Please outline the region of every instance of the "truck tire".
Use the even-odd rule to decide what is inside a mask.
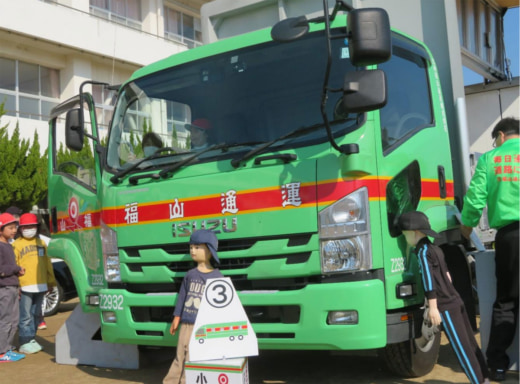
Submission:
[[[387,345],[380,353],[389,371],[400,377],[410,378],[423,376],[432,371],[437,361],[440,345],[441,337],[441,333],[437,332],[434,338],[426,342],[423,337],[399,343]]]

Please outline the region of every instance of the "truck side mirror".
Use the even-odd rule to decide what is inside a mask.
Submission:
[[[79,108],[75,108],[68,111],[66,115],[65,128],[65,141],[68,148],[78,152],[82,150],[84,142],[84,132],[83,127],[81,123],[81,111]]]
[[[360,113],[381,108],[386,105],[387,99],[387,93],[386,76],[383,70],[365,70],[347,73],[344,80],[343,94],[343,107],[345,111],[353,113]]]
[[[350,59],[353,65],[360,67],[370,65],[378,64],[387,61],[391,56],[391,38],[389,17],[386,11],[380,8],[363,8],[350,11],[347,16],[347,34],[349,42],[349,49]]]
[[[289,42],[298,39],[308,33],[309,29],[309,24],[305,16],[301,16],[299,17],[289,18],[280,21],[274,25],[271,31],[271,36],[274,41],[285,42]]]

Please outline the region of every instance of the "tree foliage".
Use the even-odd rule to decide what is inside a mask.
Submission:
[[[37,204],[45,198],[47,191],[47,165],[48,161],[47,154],[41,155],[39,141],[37,132],[35,131],[32,143],[25,139],[20,139],[19,125],[17,124],[12,136],[9,139],[8,124],[0,127],[0,211],[4,211],[8,207],[14,205],[26,211],[31,210],[32,206]],[[0,103],[0,119],[5,113],[4,104]]]
[[[81,151],[73,151],[68,148],[64,147],[63,143],[61,143],[56,155],[57,157],[58,170],[65,173],[76,174],[78,168],[89,169],[94,169],[95,163],[94,156],[90,145],[84,145]]]

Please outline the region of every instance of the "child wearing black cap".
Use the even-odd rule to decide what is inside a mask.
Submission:
[[[402,214],[399,219],[399,226],[408,244],[415,248],[415,253],[419,261],[423,286],[429,308],[429,319],[433,325],[438,326],[443,322],[443,327],[454,350],[462,368],[472,384],[489,383],[489,374],[485,359],[476,341],[462,300],[454,287],[441,249],[430,242],[428,236],[436,238],[440,237],[436,232],[432,230],[427,216],[421,212],[413,211]]]
[[[212,266],[212,261],[219,263],[217,252],[218,246],[218,241],[215,234],[209,230],[202,229],[194,232],[190,238],[190,254],[193,260],[197,263],[197,267],[188,271],[182,282],[177,298],[177,303],[173,314],[174,316],[170,329],[170,334],[175,335],[180,325],[176,354],[168,373],[163,380],[163,384],[185,384],[185,373],[184,366],[185,362],[189,361],[189,343],[207,279],[223,277],[220,271]]]

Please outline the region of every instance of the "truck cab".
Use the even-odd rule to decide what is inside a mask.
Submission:
[[[187,243],[192,231],[203,228],[215,231],[219,240],[220,271],[231,278],[263,349],[380,350],[391,368],[402,376],[424,375],[434,367],[441,335],[431,333],[423,320],[424,302],[417,262],[395,225],[400,214],[417,209],[427,214],[446,252],[458,253],[458,232],[449,137],[438,75],[432,56],[425,45],[390,28],[384,11],[342,9],[340,1],[336,11],[316,20],[292,19],[276,27],[227,39],[169,57],[139,70],[120,87],[107,139],[101,138],[96,122],[96,105],[91,93],[85,92],[55,108],[50,124],[49,199],[53,226],[52,255],[65,259],[71,267],[84,311],[99,312],[104,342],[164,346],[176,343],[168,331],[179,285],[191,265]],[[161,141],[151,154],[143,146],[143,138],[152,131]],[[205,147],[197,146],[193,137],[201,132],[208,138]]]

